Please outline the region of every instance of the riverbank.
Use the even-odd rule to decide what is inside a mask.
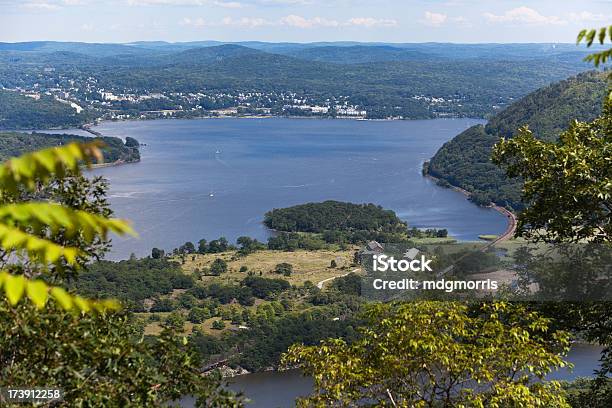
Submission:
[[[492,202],[484,208],[489,208],[493,209],[506,217],[508,221],[505,231],[496,238],[487,244],[486,249],[498,243],[512,238],[516,231],[518,221],[516,215],[512,212]],[[423,176],[433,181],[439,186],[453,190],[462,194],[469,200],[472,195],[472,193],[460,187],[453,185],[446,180],[443,181],[449,186],[447,187],[441,184],[442,179],[434,176],[425,170],[427,167],[428,161],[423,163]]]
[[[180,117],[170,117],[166,116],[162,117],[143,118],[139,117],[129,118],[107,119],[102,119],[96,123],[88,123],[80,126],[79,128],[88,127],[88,129],[82,129],[96,135],[95,131],[90,127],[101,125],[106,122],[133,122],[162,120],[166,121],[179,120],[196,120],[219,119],[295,119],[330,120],[353,121],[380,122],[409,121],[434,120],[441,119],[465,119],[484,120],[483,118],[464,116],[432,117],[406,118],[393,117],[387,118],[370,118],[359,116],[338,116],[334,117],[324,116],[272,115],[265,115],[246,114],[242,115],[228,115],[206,116]]]
[[[98,163],[90,164],[89,167],[91,169],[100,169],[104,168],[122,166],[122,165],[139,163],[141,160],[139,159],[126,161],[121,159],[113,162],[103,163]]]

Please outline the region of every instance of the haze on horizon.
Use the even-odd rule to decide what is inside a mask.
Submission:
[[[386,0],[375,1],[357,0],[115,0],[101,1],[79,0],[0,0],[0,42],[13,42],[43,40],[122,43],[160,40],[172,42],[214,40],[228,42],[243,41],[298,42],[337,41],[379,42],[444,42],[467,43],[573,42],[578,31],[586,27],[596,27],[610,23],[612,19],[612,0],[589,0],[578,2],[566,2],[546,0],[525,1],[495,0],[484,2],[476,0],[412,0],[408,1]]]

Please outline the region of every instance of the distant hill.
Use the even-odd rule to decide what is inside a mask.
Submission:
[[[128,54],[145,55],[149,53],[147,50],[137,47],[121,44],[94,43],[72,42],[38,41],[30,42],[8,43],[0,42],[0,51],[24,51],[49,53],[56,52],[68,52],[86,55],[96,57],[105,57],[117,55]]]
[[[352,64],[374,62],[424,60],[431,59],[432,55],[425,52],[388,46],[353,45],[355,46],[327,46],[311,47],[304,49],[300,49],[293,51],[285,52],[282,54],[305,60]]]
[[[35,133],[13,132],[0,132],[0,162],[22,154],[44,148],[63,145],[74,141],[81,142],[87,142],[93,140],[92,138],[81,136],[65,134],[51,134]],[[127,162],[134,162],[140,159],[139,151],[137,147],[127,147],[120,138],[112,137],[96,138],[102,140],[106,147],[103,148],[104,162],[111,163],[120,160]]]
[[[227,44],[209,41],[187,43],[146,42],[126,44],[63,43],[57,42],[0,43],[0,87],[30,89],[40,86],[53,90],[59,82],[62,90],[70,88],[69,80],[76,81],[72,93],[99,114],[136,116],[148,111],[178,110],[176,117],[204,115],[207,110],[230,107],[268,111],[275,115],[300,115],[304,111],[291,105],[302,105],[326,105],[332,100],[366,111],[369,119],[395,118],[420,119],[440,117],[487,117],[510,101],[548,84],[589,68],[580,58],[585,53],[571,44],[395,44],[339,42],[306,44],[249,42]],[[103,89],[118,95],[160,93],[167,97],[163,102],[135,101],[97,102]],[[263,94],[260,99],[252,98],[244,108],[239,93]],[[183,95],[197,93],[207,94],[200,101]],[[13,117],[0,110],[0,117]],[[334,116],[333,109],[327,116]]]
[[[62,103],[49,96],[43,95],[38,100],[18,93],[4,90],[0,90],[0,129],[32,129],[41,128],[74,127],[81,125],[92,118],[85,112],[78,114],[76,110],[68,104]]]
[[[250,48],[238,45],[227,44],[229,45],[222,45],[189,49],[166,57],[164,63],[176,66],[187,66],[212,63],[221,61],[227,58],[237,58],[264,54],[263,52]]]
[[[500,205],[507,205],[517,209],[522,207],[520,196],[521,184],[520,180],[511,180],[506,177],[504,172],[490,161],[493,145],[502,137],[512,137],[521,126],[528,125],[537,138],[544,140],[556,140],[561,132],[567,128],[571,120],[590,121],[600,114],[602,102],[607,88],[606,74],[599,72],[588,72],[537,90],[514,103],[490,119],[489,123],[485,126],[480,125],[469,128],[442,146],[430,162],[427,170],[432,175],[473,193],[473,200],[480,204],[486,204],[492,201]]]

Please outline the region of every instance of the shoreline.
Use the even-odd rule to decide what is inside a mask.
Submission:
[[[27,129],[5,130],[10,131],[25,132],[39,130],[58,130],[79,129],[99,137],[104,137],[102,134],[92,129],[92,128],[100,125],[104,123],[121,122],[153,121],[158,120],[162,121],[179,120],[204,120],[235,119],[279,119],[322,120],[348,120],[368,122],[383,122],[406,121],[423,121],[443,119],[444,120],[467,119],[482,121],[487,121],[483,118],[466,116],[436,117],[430,118],[385,118],[377,119],[358,117],[333,117],[311,116],[290,116],[268,115],[223,115],[219,116],[207,116],[187,117],[183,118],[177,117],[143,118],[102,119],[96,122],[92,122],[72,127],[55,127],[43,129]]]
[[[505,216],[507,220],[507,226],[503,233],[499,235],[496,239],[488,243],[484,248],[489,248],[500,242],[510,239],[513,237],[517,227],[517,218],[515,214],[505,208],[498,205],[492,202],[484,208],[492,209]],[[445,180],[448,183],[449,187],[440,186],[440,187],[447,188],[464,195],[468,199],[471,197],[472,193],[460,187],[454,185]],[[428,172],[424,172],[422,176],[433,181],[437,184],[441,179],[432,175]],[[430,162],[426,160],[423,164],[423,170],[427,164]]]
[[[87,166],[87,170],[92,170],[104,168],[115,167],[124,165],[129,164],[135,164],[140,162],[141,160],[140,159],[131,161],[126,161],[121,159],[113,162],[103,163],[97,163],[91,164]]]

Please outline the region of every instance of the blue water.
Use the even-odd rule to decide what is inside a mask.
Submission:
[[[422,227],[447,228],[452,235],[462,240],[475,240],[479,234],[498,234],[505,229],[506,219],[495,211],[476,207],[458,193],[439,187],[421,176],[421,164],[433,155],[439,147],[466,128],[483,121],[468,119],[446,119],[415,121],[377,121],[282,119],[210,119],[206,120],[170,120],[104,123],[95,129],[105,135],[121,137],[132,136],[147,145],[141,149],[142,163],[94,170],[111,181],[111,204],[117,215],[132,220],[141,239],[115,240],[112,258],[125,258],[131,253],[147,255],[152,247],[171,249],[187,241],[208,240],[224,236],[231,240],[245,234],[265,241],[270,234],[261,223],[266,211],[295,204],[333,199],[359,203],[372,202],[393,210],[411,226]]]

